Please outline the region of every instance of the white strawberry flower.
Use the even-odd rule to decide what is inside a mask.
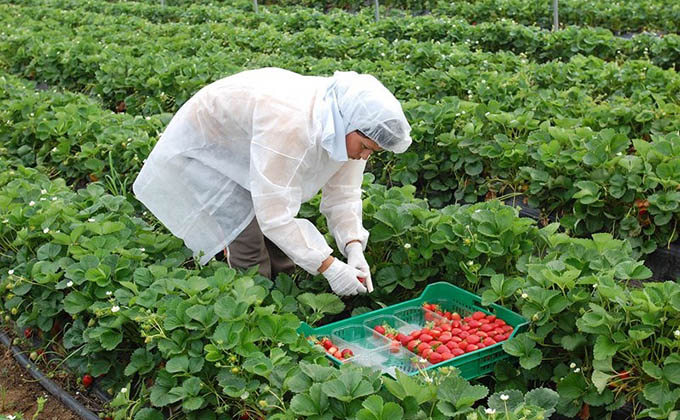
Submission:
[[[507,401],[509,398],[510,397],[506,394],[502,394],[501,393],[500,398],[503,401]]]
[[[57,197],[52,197],[52,201],[56,201],[57,199]]]
[[[674,334],[675,337],[680,338],[680,330],[675,330],[673,334]]]
[[[90,218],[89,217],[88,222],[95,222],[95,219],[94,218]]]
[[[29,206],[34,206],[36,204],[35,201],[30,201],[29,204]]]
[[[47,192],[47,190],[45,189],[41,189],[41,194],[46,194]]]
[[[409,243],[405,243],[404,246],[405,249],[409,249],[411,248],[411,244]]]
[[[521,297],[524,299],[526,299],[530,296],[526,293],[522,293]]]
[[[116,305],[115,305],[111,308],[111,312],[115,313],[119,311],[120,309],[120,307]]]
[[[574,373],[579,373],[580,372],[580,368],[576,368],[575,370],[574,368]]]
[[[67,283],[67,287],[72,287],[74,283],[72,282],[74,281],[68,281]]]
[[[112,295],[112,292],[110,291],[106,291],[106,296],[108,296]]]
[[[572,369],[576,368],[576,365],[573,361],[570,365],[571,370]]]
[[[122,387],[124,388],[121,388],[120,392],[122,393],[126,393],[127,392],[127,388],[126,387]]]
[[[44,228],[43,231],[43,233],[47,234],[49,232],[49,228]]]
[[[8,275],[12,275],[14,274],[14,270],[13,269],[9,269],[11,270],[8,270]]]
[[[485,411],[485,413],[491,415],[496,413],[496,410],[492,408],[486,408]]]

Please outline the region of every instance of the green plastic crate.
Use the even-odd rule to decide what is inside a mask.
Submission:
[[[394,376],[397,369],[409,375],[415,375],[421,370],[427,370],[447,366],[457,367],[465,379],[470,380],[492,372],[497,361],[511,357],[504,352],[500,343],[471,352],[434,365],[427,363],[413,362],[419,357],[401,346],[398,350],[391,346],[388,339],[374,333],[372,327],[385,322],[405,334],[422,327],[426,321],[422,304],[426,302],[438,304],[444,311],[457,312],[464,317],[476,311],[492,314],[503,320],[514,329],[509,339],[528,329],[528,322],[520,315],[499,305],[482,306],[480,297],[447,282],[437,282],[427,286],[420,297],[384,308],[315,328],[303,322],[297,331],[306,337],[313,336],[328,336],[336,345],[353,349],[355,356],[343,362],[348,363],[354,363],[375,368]],[[337,364],[344,363],[328,354],[327,357]]]

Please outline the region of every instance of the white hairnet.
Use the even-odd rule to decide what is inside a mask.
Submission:
[[[410,128],[399,102],[390,91],[381,84],[374,76],[349,72],[335,72],[332,78],[324,99],[332,115],[335,132],[335,137],[327,137],[328,129],[324,130],[323,146],[335,160],[347,160],[346,151],[343,159],[337,159],[343,155],[340,146],[345,147],[345,135],[356,130],[360,131],[378,144],[383,149],[397,153],[403,153],[411,144]],[[339,133],[338,128],[344,126],[344,133]],[[329,115],[327,112],[321,115]],[[341,124],[338,119],[342,120]]]

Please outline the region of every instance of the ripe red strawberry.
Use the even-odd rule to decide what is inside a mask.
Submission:
[[[394,353],[398,353],[400,349],[400,342],[395,340],[393,340],[390,344],[390,352]]]
[[[321,343],[326,350],[327,350],[334,345],[333,344],[332,341],[328,338],[326,337],[321,340]]]
[[[385,333],[385,328],[383,326],[379,325],[378,325],[374,327],[374,330],[380,334],[384,335]]]
[[[82,378],[82,383],[85,388],[89,388],[92,384],[93,382],[93,378],[91,375],[87,374],[84,374]]]
[[[465,350],[467,351],[465,352],[471,352],[479,349],[479,347],[477,345],[473,344],[468,344]]]
[[[427,343],[422,342],[416,347],[417,353],[422,353],[423,351],[424,350],[430,348],[430,345]]]
[[[428,361],[429,359],[430,363],[435,364],[439,363],[443,360],[442,359],[441,353],[433,352],[428,355]]]
[[[341,351],[342,358],[345,359],[354,356],[353,352],[351,349],[347,349],[347,348]]]
[[[31,328],[26,328],[24,331],[24,335],[26,339],[30,338],[32,336],[33,332]]]

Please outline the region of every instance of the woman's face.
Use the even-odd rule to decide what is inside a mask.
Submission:
[[[357,130],[346,135],[346,142],[347,154],[350,159],[367,159],[374,152],[380,151],[382,149],[376,142],[365,136],[359,131]]]

